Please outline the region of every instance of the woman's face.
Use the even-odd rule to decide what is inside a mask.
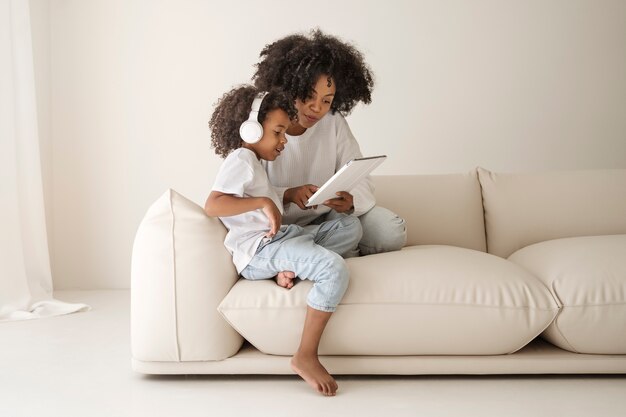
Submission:
[[[336,91],[334,79],[327,75],[321,75],[316,82],[314,88],[310,97],[304,101],[296,98],[295,106],[298,112],[298,120],[293,123],[287,132],[292,135],[300,135],[307,129],[315,125],[321,118],[327,114],[330,109]]]

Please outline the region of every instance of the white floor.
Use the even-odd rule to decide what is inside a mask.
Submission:
[[[621,417],[626,415],[626,376],[456,377],[337,377],[341,390],[336,398],[324,398],[311,391],[305,383],[295,376],[204,376],[148,377],[133,373],[130,368],[129,327],[129,291],[84,291],[80,292],[56,292],[55,297],[64,301],[89,303],[93,311],[46,319],[0,324],[0,417],[108,416],[244,416],[248,417],[271,416],[347,416],[351,417],[384,416],[566,416]]]

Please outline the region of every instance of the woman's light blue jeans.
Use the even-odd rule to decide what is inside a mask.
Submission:
[[[354,250],[363,235],[359,218],[345,215],[320,225],[312,225],[304,228],[297,225],[282,226],[280,230],[271,241],[261,244],[252,260],[241,272],[241,276],[251,280],[268,279],[272,278],[282,271],[293,271],[298,278],[312,280],[314,284],[307,297],[307,304],[314,309],[327,312],[334,312],[348,286],[349,274],[347,266],[341,255]]]
[[[405,220],[393,212],[383,207],[378,206],[374,206],[371,210],[358,217],[361,223],[363,232],[362,238],[359,243],[358,247],[343,255],[345,258],[363,255],[368,255],[399,250],[406,244],[407,236],[406,225]],[[328,213],[315,219],[312,223],[322,225],[327,221],[332,221],[337,218],[344,215],[333,210]]]

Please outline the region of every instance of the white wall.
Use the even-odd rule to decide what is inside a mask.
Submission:
[[[277,0],[258,1],[49,0],[31,0],[32,15],[49,17],[33,19],[34,43],[49,47],[37,47],[38,82],[48,103],[50,147],[42,154],[52,234],[51,251],[55,288],[128,288],[131,246],[137,225],[149,205],[169,186],[202,204],[221,161],[209,147],[208,121],[214,101],[233,85],[248,81],[262,46],[282,36],[316,26],[355,43],[363,51],[376,76],[377,83],[371,106],[358,106],[348,120],[365,154],[386,153],[390,159],[377,170],[377,174],[408,174],[464,172],[478,165],[497,171],[519,171],[626,167],[626,2],[579,0],[370,1],[366,0],[319,1],[312,3]]]

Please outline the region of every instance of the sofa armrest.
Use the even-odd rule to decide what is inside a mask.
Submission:
[[[143,361],[198,361],[221,360],[234,355],[241,347],[244,339],[232,329],[217,311],[217,307],[238,279],[231,257],[223,244],[226,230],[219,219],[207,217],[201,207],[172,190],[168,190],[148,210],[138,229],[133,247],[131,271],[131,345],[133,358]]]

